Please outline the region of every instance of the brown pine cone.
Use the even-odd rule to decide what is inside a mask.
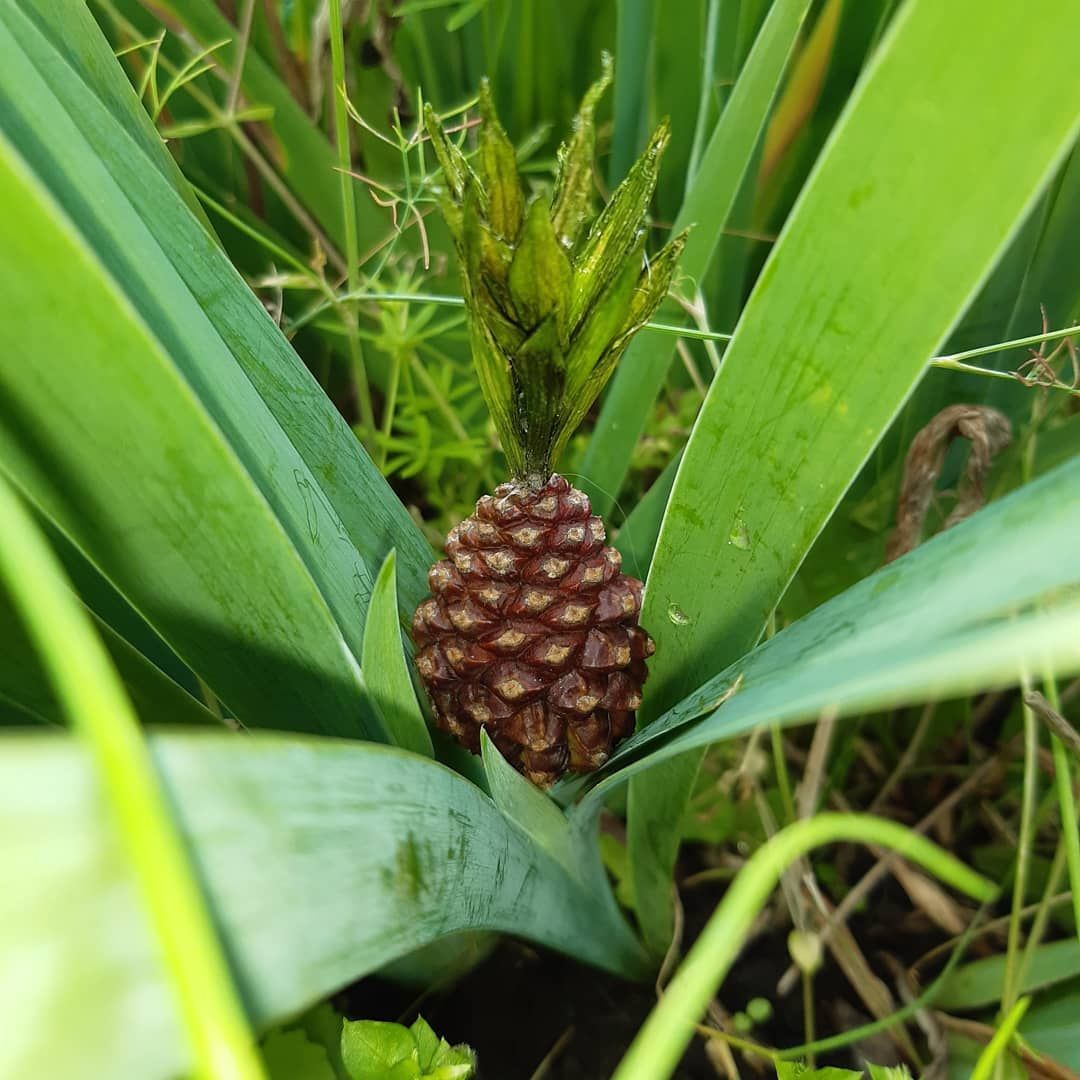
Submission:
[[[475,513],[450,531],[445,546],[448,557],[431,568],[429,582],[433,595],[418,607],[413,622],[417,666],[432,703],[437,724],[474,752],[480,751],[480,729],[485,728],[505,758],[534,783],[547,787],[566,771],[589,772],[606,762],[616,742],[631,733],[654,642],[639,624],[642,582],[620,573],[620,554],[604,544],[606,533],[600,517],[591,516],[588,498],[556,473],[541,487],[520,481],[504,484],[477,502]]]

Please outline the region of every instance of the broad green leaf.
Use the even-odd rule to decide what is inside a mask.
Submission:
[[[628,572],[642,580],[646,579],[668,499],[682,455],[680,451],[656,479],[619,528],[613,544],[620,551]]]
[[[1080,33],[1080,9],[1045,3],[1038,12],[966,0],[944,7],[925,0],[909,0],[865,73],[756,285],[710,390],[677,474],[650,573],[642,620],[658,642],[641,718],[646,723],[754,644],[810,546],[881,435],[1074,139],[1080,110],[1080,83],[1067,92],[1023,80],[1023,72],[1041,54],[1046,38]],[[675,854],[675,832],[698,762],[690,758],[634,784],[629,795],[629,821],[639,912],[652,947],[661,951],[670,935],[670,896],[667,884]]]
[[[255,453],[246,461],[256,477],[275,468],[284,475],[279,485],[262,481],[266,497],[298,518],[293,540],[328,593],[340,592],[340,606],[352,607],[357,592],[362,610],[368,590],[352,583],[354,572],[339,565],[359,553],[369,569],[379,566],[391,548],[397,548],[402,606],[411,610],[426,593],[426,571],[432,560],[430,547],[371,462],[353,434],[249,289],[172,189],[158,179],[158,171],[139,154],[129,132],[146,122],[133,91],[125,100],[109,97],[107,110],[93,93],[105,78],[96,73],[110,66],[120,74],[107,43],[97,32],[81,45],[87,59],[82,68],[72,69],[14,8],[0,13],[37,72],[45,72],[48,92],[36,80],[12,89],[12,103],[20,101],[32,124],[45,122],[36,110],[57,109],[51,132],[73,122],[111,179],[99,185],[119,208],[128,202],[152,237],[147,247],[159,247],[206,316],[180,322],[174,340],[184,347],[175,358],[226,431],[229,405],[217,385],[236,364],[274,419],[255,409],[271,439],[275,422],[292,446],[277,450],[268,462]],[[140,231],[129,217],[118,250],[111,251],[109,267],[123,282],[154,331],[163,337],[159,322],[176,327],[176,314],[156,296],[146,298],[142,264],[132,267],[128,253]],[[61,201],[77,198],[70,179],[72,163],[47,152],[52,139],[34,143],[35,156],[48,164],[50,185]],[[202,380],[197,374],[222,347],[211,338],[215,331],[234,361],[211,368],[213,376]],[[254,420],[241,412],[241,433],[247,443],[260,435]],[[116,222],[99,220],[95,243],[120,232]],[[342,617],[345,634],[359,634],[363,618]],[[84,229],[92,208],[81,205],[71,216]],[[291,454],[300,454],[299,475],[284,467]],[[168,152],[158,143],[156,154],[168,161]],[[206,341],[207,357],[194,343]],[[72,149],[82,146],[82,139],[73,139]],[[251,402],[248,390],[240,398]]]
[[[934,1002],[945,1010],[968,1011],[996,1004],[1000,1000],[1005,980],[1006,959],[1004,955],[996,955],[974,961],[961,967],[951,975]],[[1022,983],[1017,987],[1017,995],[1023,995],[1080,976],[1080,943],[1073,938],[1040,945],[1035,951]]]
[[[189,852],[182,839],[135,712],[86,613],[68,587],[59,564],[34,518],[5,477],[0,476],[0,587],[7,594],[37,652],[72,732],[100,786],[106,819],[118,837],[135,884],[140,911],[150,924],[169,992],[193,1058],[192,1072],[207,1077],[217,1072],[242,1080],[264,1080],[264,1075],[230,965]],[[48,848],[51,837],[33,837]]]
[[[123,581],[126,597],[244,722],[355,734],[363,730],[364,704],[358,670],[314,584],[270,509],[145,324],[6,139],[0,136],[0,191],[7,211],[0,226],[0,316],[28,362],[0,366],[0,442],[4,466],[39,508],[82,547],[113,582]],[[0,78],[18,74],[33,80],[11,51]],[[0,26],[0,50],[8,43]]]
[[[1068,538],[1080,532],[1080,456],[942,533],[785,629],[711,679],[654,722],[623,743],[603,770],[581,813],[586,819],[602,796],[637,772],[664,772],[663,763],[685,751],[742,734],[764,723],[793,723],[835,710],[839,715],[971,693],[979,689],[1014,684],[1025,672],[1050,670],[1064,676],[1080,670],[1080,570],[1069,554]]]
[[[419,1080],[421,1075],[416,1042],[408,1028],[396,1023],[366,1020],[353,1021],[345,1020],[342,1034],[342,1055],[345,1067],[353,1080]]]
[[[322,1046],[310,1041],[304,1031],[295,1029],[287,1031],[274,1030],[265,1038],[260,1047],[270,1080],[338,1080]]]
[[[434,1080],[469,1080],[475,1071],[475,1056],[469,1047],[462,1045],[451,1046],[445,1039],[440,1039],[422,1016],[418,1016],[409,1029],[416,1043],[421,1069],[433,1075]]]
[[[1020,1034],[1035,1053],[1045,1055],[1058,1065],[1075,1072],[1080,1069],[1080,1040],[1077,1028],[1080,1011],[1080,984],[1074,983],[1048,995],[1037,997],[1020,1024]]]
[[[259,733],[248,734],[162,734],[151,738],[156,764],[196,861],[254,1024],[262,1027],[290,1016],[339,987],[428,942],[461,930],[484,928],[522,936],[634,978],[645,973],[644,955],[630,930],[598,890],[583,887],[504,816],[476,787],[439,765],[390,747]],[[0,1008],[23,1019],[0,1043],[0,1075],[96,1080],[103,1076],[163,1080],[183,1073],[188,1060],[115,836],[104,815],[100,790],[82,748],[69,739],[10,736],[0,757],[0,845],[5,853],[6,888],[0,891]],[[57,1040],[53,1018],[65,1016],[65,1037]],[[74,917],[70,897],[80,898]]]
[[[45,535],[50,547],[61,563],[72,589],[100,623],[107,626],[190,695],[200,700],[204,699],[204,691],[195,675],[180,660],[146,621],[71,541],[44,516],[37,513],[36,522]]]
[[[353,1080],[469,1080],[475,1074],[475,1057],[469,1048],[464,1046],[451,1047],[444,1039],[440,1039],[421,1016],[408,1028],[396,1023],[363,1020],[345,1021],[341,1041],[344,1064]]]
[[[402,640],[401,622],[398,617],[396,583],[395,555],[392,551],[387,557],[376,580],[365,624],[362,660],[362,677],[391,741],[402,748],[429,757],[434,753],[429,732],[411,680],[409,666]]]
[[[701,284],[750,162],[809,4],[808,0],[777,0],[772,7],[703,154],[701,163],[675,223],[675,232],[693,225],[680,268],[695,282]],[[641,335],[629,346],[605,398],[597,424],[581,468],[585,485],[597,513],[608,513],[622,483],[634,445],[642,432],[649,412],[662,387],[674,349],[674,342],[660,335]]]

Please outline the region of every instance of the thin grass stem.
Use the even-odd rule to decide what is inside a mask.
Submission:
[[[238,27],[239,33],[237,41],[235,66],[230,79],[226,101],[226,113],[235,114],[239,97],[247,52],[249,45],[254,12],[255,0],[245,0]]]
[[[971,1080],[988,1080],[998,1066],[999,1062],[1029,1006],[1032,999],[1025,997],[1015,1003],[998,1026],[993,1036],[982,1052],[971,1075]]]
[[[1080,324],[1037,335],[990,344],[962,353],[932,357],[928,363],[932,367],[1015,382],[1020,381],[1013,372],[990,369],[964,363],[965,359],[994,353],[1080,334]],[[449,306],[464,306],[464,298],[457,296],[419,293],[383,292],[361,290],[344,293],[338,299],[377,302],[392,302],[396,301],[441,304]],[[650,321],[643,326],[644,330],[693,340],[727,342],[732,341],[733,333],[715,331],[683,325]],[[1080,396],[1080,389],[1056,379],[1053,383],[1038,383],[1042,387],[1063,391]],[[320,314],[318,310],[307,313],[307,321]]]
[[[345,103],[347,94],[341,0],[329,0],[329,35],[330,39],[333,92],[333,111],[345,240],[346,279],[349,292],[358,292],[359,252],[355,198],[348,172],[351,168],[351,155],[348,112]],[[355,331],[357,324],[356,313],[346,308],[344,314],[348,337],[349,356],[353,374],[362,424],[366,441],[372,437],[376,429],[371,394],[362,347]]]
[[[1025,985],[1028,974],[1036,952],[1043,940],[1051,911],[1055,905],[1055,894],[1058,888],[1066,866],[1065,844],[1063,836],[1059,841],[1047,877],[1047,882],[1038,904],[1034,906],[1035,915],[1027,939],[1018,974],[1018,982],[1021,987]],[[1071,900],[1071,894],[1064,894]]]
[[[129,858],[148,914],[162,950],[164,966],[194,1052],[194,1076],[201,1080],[264,1080],[264,1071],[221,944],[157,779],[157,772],[131,705],[90,622],[66,584],[57,559],[6,480],[0,477],[0,574],[37,648],[73,729],[85,742],[102,780],[101,787]]]
[[[1007,940],[1002,1000],[1002,1011],[1007,1013],[1016,1002],[1019,992],[1019,961],[1021,912],[1024,907],[1030,857],[1034,839],[1035,806],[1037,791],[1037,762],[1039,746],[1039,726],[1032,710],[1026,704],[1022,704],[1024,748],[1024,761],[1022,787],[1020,824],[1018,834],[1016,867],[1013,885],[1010,919]],[[1024,687],[1026,693],[1030,688],[1025,678]]]
[[[1051,733],[1050,739],[1054,763],[1055,778],[1069,879],[1073,900],[1073,908],[1076,934],[1080,938],[1080,832],[1074,790],[1074,781],[1072,764],[1064,743],[1056,734]],[[1056,679],[1049,672],[1044,679],[1045,695],[1054,711],[1060,714],[1061,706]]]

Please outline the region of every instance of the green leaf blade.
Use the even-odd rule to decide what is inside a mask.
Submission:
[[[1037,21],[1007,6],[992,20],[975,0],[941,8],[916,0],[906,5],[864,76],[755,287],[697,423],[675,480],[648,583],[642,620],[659,642],[642,716],[646,722],[680,699],[698,681],[751,647],[815,537],[943,338],[961,314],[1016,226],[1074,140],[1080,110],[1080,86],[1065,98],[1043,85],[1015,95],[1011,84],[1038,55],[1046,33],[1080,33],[1080,9],[1048,11]],[[654,890],[673,863],[675,842],[647,840],[665,834],[689,787],[692,759],[679,777],[645,778],[631,798],[631,830],[654,891],[636,890],[654,947],[662,949],[670,929],[668,895]],[[749,542],[726,544],[719,559],[709,538],[737,535]],[[963,41],[963,64],[953,60]]]
[[[98,566],[115,583],[123,580],[128,597],[175,649],[240,716],[283,726],[317,722],[336,732],[356,734],[360,688],[357,664],[349,661],[333,621],[275,519],[191,393],[164,358],[160,343],[154,339],[6,141],[0,138],[5,205],[15,209],[4,227],[0,312],[30,356],[53,356],[54,363],[4,366],[0,428],[5,468],[47,516],[95,556]],[[248,566],[261,583],[255,590],[222,568]],[[92,384],[96,411],[82,409],[86,384]],[[56,297],[78,298],[58,318]],[[92,508],[81,493],[94,491]],[[141,397],[137,407],[130,404],[133,391]],[[278,653],[271,665],[265,652]]]
[[[583,887],[503,816],[476,787],[434,762],[388,747],[270,734],[172,735],[151,737],[155,761],[196,861],[253,1023],[261,1027],[293,1015],[344,984],[436,939],[461,931],[482,928],[521,935],[634,978],[646,975],[644,956],[628,926],[597,889]],[[12,885],[0,893],[0,1004],[14,1015],[52,1017],[60,1007],[69,1018],[68,1037],[58,1041],[51,1026],[27,1025],[18,1039],[0,1040],[0,1073],[14,1076],[62,1075],[70,1080],[94,1080],[103,1075],[165,1080],[182,1073],[189,1059],[166,1000],[157,961],[136,910],[126,867],[102,813],[99,792],[84,753],[69,739],[23,737],[8,738],[0,764],[0,836]],[[79,919],[62,917],[73,894],[80,897]],[[131,1016],[139,1016],[139,1038],[131,1038]]]
[[[683,271],[697,283],[701,284],[746,174],[809,5],[808,0],[777,0],[772,7],[711,137],[675,224],[676,231],[692,226],[687,249],[680,260]],[[673,354],[673,343],[656,335],[640,337],[631,344],[607,394],[581,469],[586,489],[598,514],[608,514],[625,475],[634,446],[642,432],[649,412],[661,389]]]
[[[376,580],[365,626],[361,672],[365,684],[393,743],[402,748],[430,758],[434,755],[432,741],[414,691],[401,634],[401,624],[398,616],[395,555],[392,551],[384,563]]]

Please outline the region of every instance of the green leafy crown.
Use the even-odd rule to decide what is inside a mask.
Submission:
[[[425,109],[425,124],[445,179],[440,201],[458,253],[468,314],[472,349],[482,389],[514,476],[545,479],[573,432],[603,388],[631,337],[646,323],[665,295],[686,238],[679,234],[648,261],[645,256],[647,214],[668,134],[666,121],[654,132],[645,150],[599,215],[593,215],[592,190],[596,104],[611,80],[611,60],[605,56],[603,74],[585,95],[570,137],[559,149],[557,174],[550,199],[540,194],[527,199],[512,145],[499,122],[486,80],[480,88],[481,124],[476,153],[470,161],[447,135],[431,107]]]

